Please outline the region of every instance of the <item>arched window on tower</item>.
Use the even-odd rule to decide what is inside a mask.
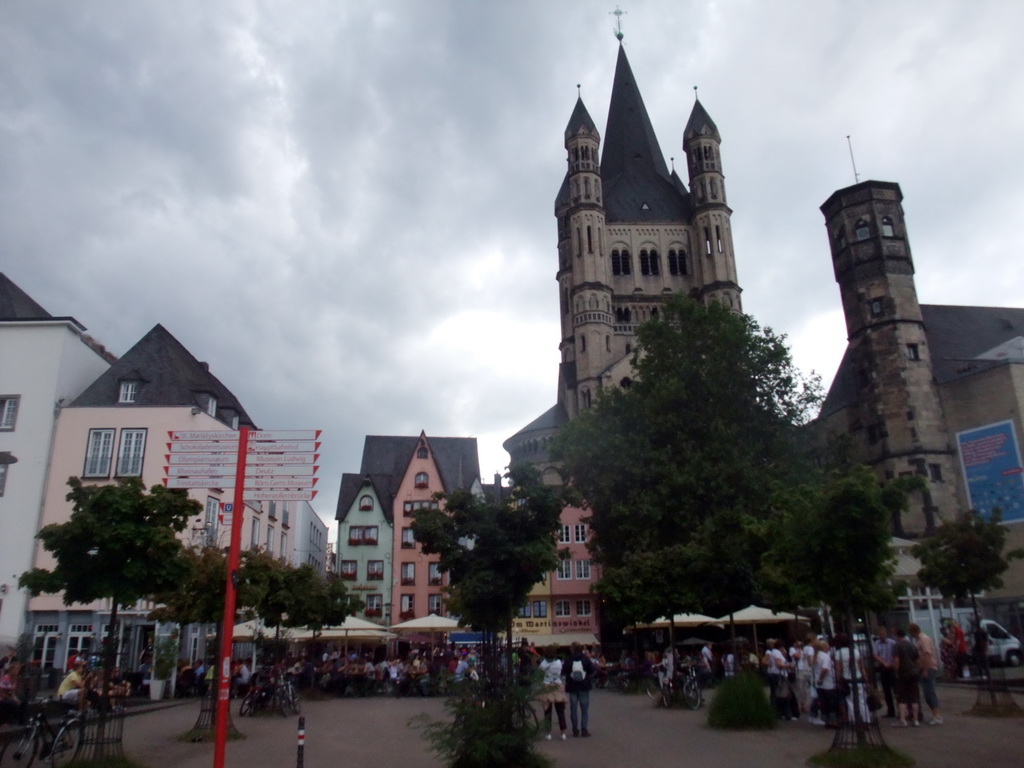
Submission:
[[[591,195],[591,189],[590,178],[585,178],[584,181],[584,195],[585,199],[590,199]]]
[[[855,225],[855,240],[860,241],[870,237],[870,231],[868,223],[865,219],[858,219]]]
[[[579,227],[576,228],[577,250],[577,256],[580,257],[582,256],[582,241],[581,232]]]
[[[606,351],[610,353],[611,349],[610,335],[606,335],[605,339],[606,345]]]
[[[706,256],[711,256],[713,253],[712,246],[712,242],[709,228],[704,226],[704,232],[706,251]]]
[[[721,229],[719,225],[715,225],[715,232],[717,244],[717,249],[719,253],[723,252],[723,242],[721,234]]]
[[[650,275],[650,265],[648,250],[644,249],[639,252],[640,268],[641,275]]]
[[[881,231],[883,236],[888,237],[893,237],[894,233],[893,218],[886,216],[881,219]]]
[[[580,340],[580,349],[581,353],[586,353],[586,341],[585,337],[582,333],[579,338]]]
[[[657,250],[652,249],[650,253],[650,273],[653,275],[660,275],[660,258]]]
[[[587,227],[587,249],[588,253],[593,253],[592,228],[589,224]]]

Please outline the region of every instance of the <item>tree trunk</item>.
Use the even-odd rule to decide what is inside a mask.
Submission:
[[[972,592],[971,596],[974,619],[976,652],[980,656],[979,665],[989,693],[991,705],[994,709],[998,707],[995,687],[990,668],[987,647],[987,643],[982,640],[979,610],[976,597]]]

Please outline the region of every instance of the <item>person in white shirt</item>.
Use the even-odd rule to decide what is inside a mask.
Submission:
[[[835,671],[829,645],[826,640],[821,640],[817,646],[812,677],[818,694],[821,718],[816,721],[812,719],[812,723],[834,728],[837,724]]]
[[[567,697],[562,677],[562,661],[556,655],[556,650],[553,646],[545,649],[543,659],[538,666],[542,673],[542,687],[537,699],[542,703],[544,714],[546,734],[545,739],[552,739],[551,731],[552,725],[552,707],[556,711],[560,729],[560,740],[566,740],[567,723],[565,712]]]

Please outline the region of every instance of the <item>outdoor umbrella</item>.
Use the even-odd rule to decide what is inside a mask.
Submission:
[[[678,614],[672,617],[671,621],[666,617],[657,618],[654,622],[637,624],[636,628],[641,629],[662,628],[669,627],[671,623],[676,627],[696,627],[708,625],[723,626],[719,623],[723,619],[716,619],[712,617],[695,613],[688,613],[684,614]]]
[[[432,614],[426,616],[391,625],[391,629],[399,632],[418,633],[426,633],[430,635],[432,646],[434,643],[434,635],[439,632],[444,633],[451,632],[459,627],[460,622],[457,620]]]
[[[738,625],[751,625],[753,628],[755,648],[757,644],[757,624],[779,623],[789,621],[798,621],[807,622],[808,620],[793,613],[781,612],[776,612],[771,609],[758,606],[753,604],[737,612],[722,617],[716,620],[723,623],[733,622]]]

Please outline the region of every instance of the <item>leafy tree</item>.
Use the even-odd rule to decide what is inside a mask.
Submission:
[[[288,599],[283,625],[293,627],[307,627],[315,633],[325,626],[339,625],[349,616],[361,609],[364,605],[362,600],[349,593],[343,580],[335,575],[323,577],[311,565],[303,564],[296,568],[286,569],[283,590]]]
[[[1024,558],[1024,549],[1015,549],[1004,553],[1007,535],[1006,529],[1001,523],[1001,510],[995,509],[988,518],[973,509],[953,520],[942,523],[931,537],[915,545],[912,552],[921,562],[918,578],[923,585],[939,590],[944,597],[959,600],[971,599],[976,631],[980,631],[980,619],[976,596],[978,592],[1000,588],[1003,584],[1002,576],[1013,559]],[[976,644],[978,661],[984,668],[993,707],[998,707],[995,688],[988,673],[988,657],[983,638],[979,633]]]
[[[553,451],[591,510],[592,556],[602,567],[600,590],[612,615],[628,622],[684,611],[732,609],[748,603],[755,594],[760,541],[751,531],[770,513],[773,488],[807,479],[799,429],[821,397],[817,379],[804,380],[793,364],[783,338],[715,302],[707,306],[678,295],[665,304],[661,316],[640,326],[633,364],[638,377],[627,388],[602,390],[596,405],[562,428]]]
[[[453,607],[476,628],[492,632],[509,630],[515,612],[522,606],[530,592],[558,563],[557,541],[563,497],[550,487],[541,483],[538,471],[527,465],[511,466],[507,477],[511,480],[510,494],[499,502],[492,502],[461,489],[443,497],[445,509],[418,510],[412,526],[416,540],[421,543],[425,554],[440,554],[440,568],[449,573]]]
[[[68,605],[109,598],[112,604],[104,657],[105,675],[109,677],[116,645],[114,638],[118,608],[132,606],[139,600],[170,588],[188,575],[189,565],[183,556],[183,546],[177,535],[185,529],[190,518],[202,513],[202,506],[183,491],[153,486],[147,494],[140,478],[125,478],[111,485],[84,485],[78,477],[67,480],[71,489],[65,498],[74,505],[68,522],[44,526],[37,535],[45,550],[54,556],[56,563],[52,569],[34,568],[19,576],[19,585],[34,595],[63,592],[63,602]]]

